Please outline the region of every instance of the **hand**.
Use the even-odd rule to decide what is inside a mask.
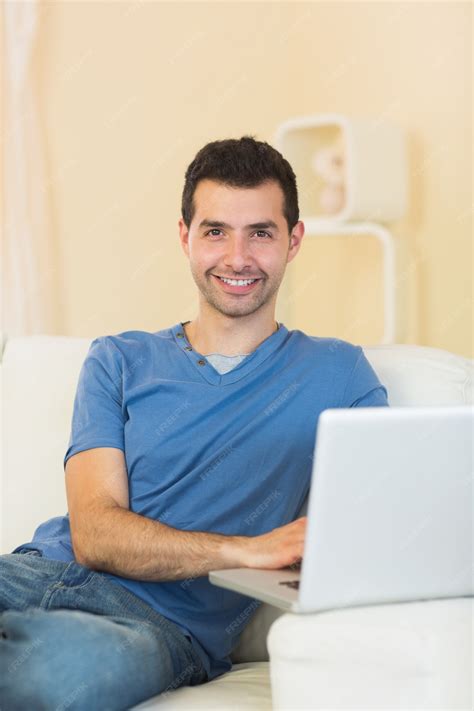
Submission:
[[[301,560],[303,555],[307,520],[307,516],[303,516],[283,526],[276,528],[265,534],[253,537],[244,538],[244,566],[252,568],[275,569],[291,566]]]

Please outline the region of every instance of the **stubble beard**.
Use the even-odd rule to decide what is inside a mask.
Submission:
[[[271,282],[269,287],[269,281],[267,277],[262,277],[263,284],[257,285],[257,292],[246,295],[233,295],[229,293],[222,292],[222,294],[217,294],[218,284],[212,285],[213,276],[210,271],[205,277],[191,269],[194,280],[203,298],[216,310],[226,316],[241,316],[250,315],[264,306],[273,296],[279,287],[284,274],[279,278]]]

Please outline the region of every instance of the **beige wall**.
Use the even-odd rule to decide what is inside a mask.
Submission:
[[[406,218],[391,227],[397,238],[399,323],[398,341],[434,346],[472,357],[472,229],[470,48],[472,38],[471,3],[379,2],[259,3],[247,2],[183,3],[139,2],[60,2],[44,4],[37,67],[50,173],[49,188],[62,287],[59,333],[89,337],[131,329],[157,330],[196,316],[196,288],[177,237],[184,171],[198,149],[208,141],[250,133],[271,143],[277,125],[291,116],[332,111],[356,116],[389,117],[407,131],[410,162],[410,208]],[[382,330],[380,257],[378,245],[368,237],[358,243],[306,236],[299,254],[287,271],[278,299],[277,318],[312,335],[334,335],[363,345],[379,342]]]

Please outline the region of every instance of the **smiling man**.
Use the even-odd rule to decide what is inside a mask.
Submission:
[[[201,684],[231,669],[230,655],[259,602],[209,583],[208,570],[239,567],[281,568],[299,561],[303,555],[306,520],[301,514],[309,489],[318,417],[325,408],[387,406],[387,393],[359,346],[340,339],[305,334],[275,321],[275,301],[288,263],[297,255],[305,231],[299,216],[296,180],[290,164],[270,145],[248,136],[206,144],[186,170],[179,238],[198,289],[199,301],[196,318],[153,332],[134,330],[94,338],[81,370],[74,405],[70,441],[64,458],[68,513],[40,524],[31,541],[0,557],[1,661],[9,672],[0,678],[0,705],[6,709],[35,708],[124,709],[165,690]]]

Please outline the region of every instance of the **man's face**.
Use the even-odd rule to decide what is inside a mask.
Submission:
[[[192,275],[204,299],[220,313],[230,316],[241,316],[251,314],[267,304],[274,304],[287,265],[297,253],[304,233],[304,226],[301,221],[293,228],[291,243],[286,220],[283,214],[283,191],[277,182],[268,182],[254,188],[236,188],[206,179],[199,182],[194,194],[195,213],[189,231],[183,220],[179,220],[180,236],[182,247],[189,259]],[[219,277],[231,279],[257,279],[253,284],[242,286],[227,285]]]

